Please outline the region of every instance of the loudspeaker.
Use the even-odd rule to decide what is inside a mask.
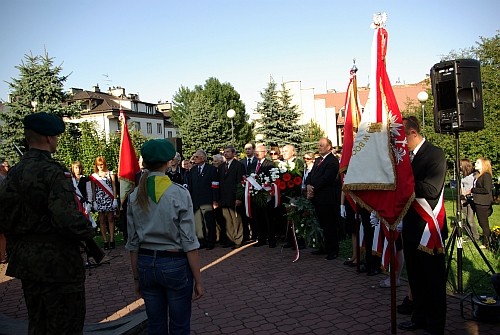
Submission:
[[[434,98],[434,128],[436,133],[451,133],[467,131],[476,131],[484,128],[484,122],[482,92],[482,88],[480,72],[480,65],[479,61],[472,59],[458,59],[456,60],[446,61],[436,64],[432,67],[430,72],[432,91]]]

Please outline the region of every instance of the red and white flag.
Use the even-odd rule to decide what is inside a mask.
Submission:
[[[339,165],[339,171],[341,175],[341,180],[343,181],[351,156],[355,136],[358,130],[361,119],[360,105],[358,96],[356,75],[357,69],[354,65],[350,72],[350,79],[346,95],[344,107],[345,112],[344,133],[342,155]],[[356,211],[356,205],[353,199],[346,193],[346,198],[349,202],[352,208]]]
[[[135,186],[135,176],[140,170],[138,161],[130,136],[124,112],[120,109],[120,119],[122,122],[121,143],[120,148],[119,161],[118,176],[120,180],[120,197],[121,201],[123,203],[126,193]]]
[[[386,71],[387,31],[382,24],[376,24],[372,49],[372,64],[369,95],[354,142],[348,167],[344,180],[343,190],[353,197],[357,203],[371,211],[376,211],[380,220],[394,229],[406,213],[414,197],[414,181],[401,113],[398,107],[391,84]]]

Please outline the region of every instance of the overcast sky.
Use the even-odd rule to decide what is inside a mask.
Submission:
[[[314,93],[325,93],[327,89],[346,90],[352,58],[356,58],[359,86],[368,84],[370,50],[373,32],[370,26],[374,12],[386,12],[388,16],[387,29],[389,33],[388,56],[388,72],[392,83],[415,83],[423,80],[431,67],[451,51],[475,46],[481,37],[493,37],[499,28],[500,0],[465,1],[461,0],[435,0],[431,1],[379,0],[338,1],[330,0],[181,0],[176,1],[158,0],[0,0],[0,99],[7,100],[9,90],[6,81],[20,77],[16,67],[22,62],[25,54],[41,55],[46,49],[57,65],[62,64],[64,75],[71,73],[64,88],[76,87],[89,90],[98,83],[102,91],[111,86],[123,86],[128,93],[139,93],[141,100],[148,102],[169,101],[181,85],[192,88],[210,77],[216,77],[222,82],[229,82],[239,92],[248,112],[254,109],[271,77],[277,82],[288,81],[301,81],[302,88],[314,88]]]

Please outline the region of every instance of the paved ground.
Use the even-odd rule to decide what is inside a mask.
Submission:
[[[356,273],[355,269],[343,265],[343,259],[328,261],[319,256],[310,255],[310,250],[302,250],[300,259],[292,264],[293,251],[286,249],[248,246],[237,250],[217,248],[211,251],[201,250],[201,256],[206,294],[202,299],[194,303],[192,319],[192,334],[391,334],[389,289],[378,288],[378,283],[385,275],[371,277]],[[87,289],[87,303],[86,334],[102,334],[145,333],[141,326],[145,318],[143,303],[134,296],[132,278],[127,254],[122,246],[107,254],[107,262],[89,272],[86,283]],[[25,334],[27,315],[19,281],[5,276],[5,265],[0,265],[0,334]],[[499,334],[500,326],[464,320],[460,314],[460,298],[449,296],[446,334]],[[407,288],[406,281],[397,290],[398,304],[404,298]],[[466,304],[466,316],[471,316],[470,305]],[[398,315],[398,322],[408,320],[406,316]],[[420,334],[420,332],[404,332],[397,330],[401,334]]]

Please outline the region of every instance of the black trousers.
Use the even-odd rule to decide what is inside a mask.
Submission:
[[[433,334],[444,334],[444,330],[446,318],[446,270],[444,253],[432,255],[417,249],[419,242],[409,242],[403,233],[403,247],[408,277],[413,299],[414,311],[412,315],[412,321],[423,326],[425,330]]]
[[[318,220],[320,225],[323,230],[323,234],[325,246],[325,250],[327,254],[334,254],[338,255],[339,251],[338,224],[339,226],[338,215],[335,213],[339,213],[340,209],[337,209],[338,205],[314,205],[315,209]]]
[[[490,211],[491,206],[487,205],[484,205],[474,204],[474,211],[475,211],[478,222],[482,229],[485,243],[489,243],[489,239],[491,234],[491,231],[489,225],[489,221]]]
[[[372,248],[375,228],[371,225],[370,218],[370,212],[362,207],[358,206],[358,213],[360,213],[363,229],[363,233],[365,244],[365,267],[368,271],[375,270],[379,270],[381,265],[381,258],[377,256],[372,254]]]
[[[262,206],[252,203],[252,207],[253,215],[257,227],[259,243],[265,243],[267,239],[271,245],[276,243],[276,235],[275,222],[272,220],[273,216],[273,207],[269,201],[266,205]]]

